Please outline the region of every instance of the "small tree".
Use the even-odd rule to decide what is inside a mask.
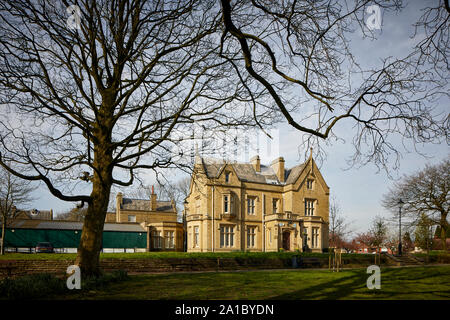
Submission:
[[[346,238],[351,231],[349,229],[349,222],[347,222],[345,217],[342,213],[341,208],[334,195],[331,199],[329,213],[329,245],[332,247],[343,247],[345,242]]]
[[[373,235],[368,232],[364,233],[359,233],[352,242],[356,244],[359,244],[369,248],[372,247],[374,241],[373,236]]]
[[[386,221],[382,217],[378,216],[376,216],[372,222],[369,232],[369,233],[372,237],[372,246],[376,247],[379,249],[385,242],[387,238],[388,229]]]
[[[413,241],[412,240],[409,232],[405,232],[402,239],[403,247],[406,253],[407,252],[411,250],[414,249]]]
[[[442,243],[442,249],[446,251],[446,234],[449,224],[447,219],[450,206],[450,199],[449,195],[450,185],[450,158],[448,158],[441,163],[433,166],[427,166],[422,170],[408,176],[404,176],[401,181],[395,184],[383,198],[382,203],[385,208],[394,212],[394,216],[398,216],[398,200],[401,199],[405,203],[402,209],[402,216],[413,218],[413,223],[418,226],[418,223],[424,219],[424,214],[431,223],[440,227],[440,236]]]
[[[19,213],[18,207],[27,205],[29,203],[33,200],[31,194],[36,188],[28,181],[20,179],[11,174],[5,170],[0,170],[0,201],[1,229],[0,250],[0,254],[4,255],[4,247],[6,235],[6,227],[12,223]]]
[[[427,253],[428,255],[430,250],[432,246],[433,235],[432,231],[433,221],[430,219],[424,214],[422,214],[420,219],[418,222],[415,232],[415,245],[423,249],[426,249]]]

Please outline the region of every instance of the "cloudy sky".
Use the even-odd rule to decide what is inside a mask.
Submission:
[[[402,154],[400,161],[400,168],[396,171],[389,171],[392,178],[384,171],[371,164],[365,166],[361,168],[349,168],[346,161],[353,153],[354,149],[350,142],[352,131],[351,125],[343,123],[337,130],[347,142],[338,142],[326,148],[327,158],[321,165],[321,170],[324,177],[331,190],[331,194],[336,197],[343,213],[352,224],[352,231],[361,232],[367,230],[372,219],[377,215],[389,217],[390,213],[383,209],[380,204],[381,197],[395,181],[404,174],[410,174],[428,164],[436,164],[450,155],[450,149],[447,144],[418,146],[421,152],[426,153],[428,157],[424,157],[414,152],[411,147],[409,151],[400,146],[400,141],[397,142]],[[411,38],[413,31],[411,25],[421,14],[420,9],[423,1],[412,1],[400,14],[389,14],[382,11],[382,23],[381,30],[377,31],[377,40],[364,39],[361,33],[355,33],[351,41],[356,54],[365,65],[377,64],[383,56],[403,56],[417,39]],[[304,161],[305,150],[299,150],[301,139],[301,134],[286,124],[278,127],[280,134],[279,153],[286,159],[286,167],[291,167]],[[35,194],[37,199],[32,206],[41,210],[46,210],[52,208],[56,213],[72,208],[74,204],[61,201],[50,195],[43,186]],[[450,102],[442,100],[441,110],[448,113],[450,109]],[[262,157],[261,161],[268,164],[272,160]],[[153,175],[149,174],[147,181],[152,184]]]

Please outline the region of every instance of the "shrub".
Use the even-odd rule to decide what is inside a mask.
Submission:
[[[64,292],[66,289],[66,284],[64,280],[58,278],[53,275],[43,273],[45,274],[40,274],[28,275],[20,278],[12,279],[7,278],[0,282],[0,296],[9,299],[17,300],[30,299],[35,299],[44,298],[51,294],[56,294]]]
[[[14,279],[6,278],[0,282],[0,299],[20,300],[39,299],[45,299],[58,294],[66,294],[70,292],[76,293],[79,290],[68,290],[66,284],[66,278],[61,279],[51,274],[33,274]],[[98,277],[82,277],[81,291],[87,291],[106,286],[109,283],[123,281],[128,279],[128,275],[126,271],[122,270],[118,270],[111,273],[103,274]]]
[[[128,275],[126,271],[124,270],[116,270],[111,273],[103,274],[98,277],[86,277],[82,278],[81,289],[81,290],[85,290],[87,291],[100,288],[103,287],[109,283],[114,282],[124,281],[128,279]]]

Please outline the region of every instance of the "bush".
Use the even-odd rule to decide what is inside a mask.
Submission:
[[[45,299],[58,294],[66,294],[70,292],[75,293],[80,290],[68,290],[66,284],[66,278],[61,279],[49,274],[35,274],[13,279],[7,278],[0,282],[0,299],[20,300],[29,299]],[[106,286],[108,283],[123,281],[128,279],[128,275],[126,271],[122,270],[118,270],[111,273],[103,274],[98,277],[82,277],[81,291],[87,291]]]
[[[56,277],[52,274],[38,274],[30,275],[15,279],[11,279],[7,278],[0,282],[0,296],[3,298],[16,300],[23,299],[35,299],[44,298],[49,295],[61,293],[67,290],[65,281]]]
[[[109,274],[103,274],[98,277],[88,277],[82,278],[81,289],[81,290],[85,290],[87,291],[100,288],[103,287],[109,283],[114,282],[124,281],[128,279],[128,275],[126,271],[124,270],[116,270]]]

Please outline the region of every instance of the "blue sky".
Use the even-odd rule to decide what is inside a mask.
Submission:
[[[372,219],[377,215],[389,217],[389,213],[381,207],[380,201],[382,196],[395,181],[404,174],[409,174],[422,168],[427,164],[436,164],[450,155],[450,149],[447,144],[419,146],[419,150],[427,154],[427,158],[413,152],[408,152],[402,149],[402,156],[399,169],[395,171],[389,171],[393,178],[389,178],[385,171],[380,170],[371,163],[361,168],[353,168],[346,170],[347,166],[346,159],[353,154],[353,147],[350,142],[344,143],[338,142],[326,148],[328,156],[321,166],[322,173],[331,190],[331,194],[335,196],[341,208],[343,213],[352,224],[352,230],[359,233],[367,230]],[[415,40],[410,38],[413,31],[410,24],[416,20],[420,14],[421,1],[415,1],[399,14],[382,14],[382,29],[377,32],[377,40],[364,39],[360,33],[356,32],[352,38],[352,45],[356,54],[365,65],[377,64],[383,56],[403,56]],[[280,131],[280,155],[286,159],[286,167],[291,167],[304,161],[304,150],[299,150],[301,138],[301,133],[292,129],[287,124],[283,124],[278,127]],[[46,188],[42,187],[34,193],[37,199],[31,206],[41,210],[47,210],[51,208],[57,213],[72,208],[75,204],[62,201],[50,195]],[[346,132],[348,142],[352,132],[351,126],[344,123],[338,132]],[[448,100],[441,102],[443,111],[448,113],[450,104]],[[147,180],[150,184],[154,178],[154,174],[150,174]],[[261,158],[262,163],[269,163],[272,159]]]

